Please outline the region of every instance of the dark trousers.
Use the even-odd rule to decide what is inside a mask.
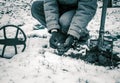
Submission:
[[[59,24],[61,28],[61,30],[63,33],[67,33],[68,30],[72,19],[75,13],[75,9],[78,7],[72,6],[66,5],[68,6],[64,5],[59,5],[59,11],[60,15],[59,20]],[[45,16],[44,11],[43,3],[45,2],[41,1],[35,1],[32,5],[31,12],[33,17],[39,21],[42,25],[46,26]]]

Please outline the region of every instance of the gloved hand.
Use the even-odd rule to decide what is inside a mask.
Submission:
[[[69,50],[71,48],[74,41],[74,37],[70,35],[66,38],[65,43],[61,44],[58,48],[58,54],[62,55],[63,54]]]
[[[67,36],[61,32],[60,31],[58,32],[53,32],[51,33],[52,35],[49,41],[50,43],[50,47],[54,48],[54,49],[58,48],[58,43],[64,43]]]

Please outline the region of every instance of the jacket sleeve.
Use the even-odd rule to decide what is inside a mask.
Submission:
[[[59,16],[59,12],[57,0],[44,0],[44,9],[47,26],[48,30],[49,33],[52,29],[60,29],[60,27],[58,23]]]
[[[86,33],[87,29],[86,28],[87,24],[88,24],[95,14],[97,7],[97,0],[79,0],[78,3],[78,7],[74,16],[73,17],[72,22],[71,20],[71,24],[69,28],[68,33],[69,34],[77,38],[78,39],[83,35]]]

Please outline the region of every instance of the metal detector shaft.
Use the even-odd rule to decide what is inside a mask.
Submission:
[[[102,10],[101,21],[99,33],[98,44],[98,48],[101,48],[103,46],[104,38],[104,34],[105,24],[106,14],[108,2],[108,0],[103,0],[103,5]]]

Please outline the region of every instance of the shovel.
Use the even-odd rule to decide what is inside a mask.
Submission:
[[[89,42],[88,46],[90,49],[91,50],[87,52],[86,56],[91,56],[92,55],[94,57],[98,57],[96,59],[98,62],[99,60],[101,65],[106,65],[104,66],[109,65],[115,65],[113,66],[117,65],[117,61],[120,61],[120,59],[117,55],[117,53],[114,54],[113,51],[113,43],[116,39],[110,35],[106,35],[105,32],[105,25],[106,13],[108,4],[108,0],[103,0],[103,4],[101,17],[101,21],[100,26],[99,35],[98,39],[94,40],[91,39]]]

